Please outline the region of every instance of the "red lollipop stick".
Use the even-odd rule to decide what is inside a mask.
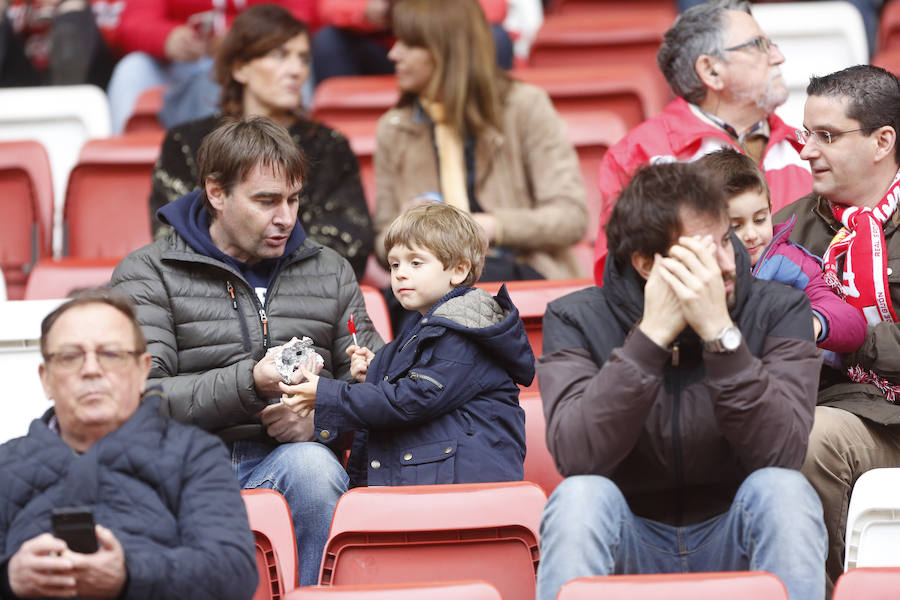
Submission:
[[[351,313],[347,324],[349,332],[352,334],[354,345],[359,346],[356,335],[357,331],[352,313]]]

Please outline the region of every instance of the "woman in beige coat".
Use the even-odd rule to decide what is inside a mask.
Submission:
[[[584,236],[587,224],[584,189],[576,153],[566,137],[565,126],[544,90],[511,79],[496,66],[490,27],[477,0],[400,0],[392,11],[396,42],[388,56],[396,63],[397,81],[402,94],[398,104],[378,121],[375,159],[377,198],[376,219],[376,252],[384,261],[383,234],[394,218],[410,206],[425,201],[443,201],[472,213],[487,233],[493,247],[482,280],[583,277],[571,247]]]

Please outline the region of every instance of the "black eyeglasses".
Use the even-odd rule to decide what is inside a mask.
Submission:
[[[723,49],[726,51],[737,51],[754,46],[761,52],[767,55],[773,46],[777,47],[777,43],[764,36],[757,36],[746,42],[730,47]]]
[[[822,142],[825,144],[831,144],[836,137],[848,133],[862,131],[862,127],[857,129],[847,130],[835,132],[831,132],[826,130],[815,130],[811,131],[803,129],[799,129],[795,130],[795,135],[798,142],[804,145],[813,140]]]
[[[78,372],[83,366],[88,352],[94,352],[100,367],[105,371],[115,371],[123,369],[126,365],[130,358],[140,356],[144,351],[135,351],[100,348],[90,351],[79,348],[77,349],[69,349],[54,353],[49,353],[44,356],[45,361],[56,370],[63,372]]]

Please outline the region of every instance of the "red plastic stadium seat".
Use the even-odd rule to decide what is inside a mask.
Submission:
[[[525,480],[535,483],[541,486],[548,496],[564,478],[558,471],[546,443],[546,424],[540,394],[535,392],[521,392],[519,400],[520,404],[525,412],[526,420],[526,446],[527,450],[524,465]]]
[[[788,594],[782,582],[774,575],[764,572],[730,572],[726,573],[702,573],[643,575],[622,575],[578,578],[563,585],[557,596],[557,600],[593,600],[599,597],[608,600],[788,600]]]
[[[97,139],[87,142],[82,149],[78,162],[70,174],[64,210],[67,239],[67,254],[71,256],[92,257],[121,257],[151,241],[149,213],[150,175],[160,149],[163,132],[143,132],[121,137]]]
[[[38,260],[51,255],[53,208],[52,180],[49,159],[46,151],[39,141],[22,141],[0,142],[0,235],[0,277],[5,277],[7,297],[12,300],[23,299],[28,271]]]
[[[288,505],[281,494],[271,489],[260,488],[241,490],[248,516],[250,527],[254,534],[257,564],[260,580],[253,600],[280,600],[298,585],[298,575],[296,542]]]
[[[487,581],[497,588],[505,600],[529,600],[534,598],[540,520],[546,497],[540,486],[527,482],[491,483],[356,488],[343,495],[336,507],[320,575],[320,585],[333,585],[431,582],[475,579]]]
[[[551,98],[555,108],[559,113],[576,112],[609,111],[619,115],[628,129],[636,126],[648,118],[662,111],[666,104],[671,98],[671,92],[654,65],[619,63],[594,63],[585,65],[522,68],[511,72],[512,77],[543,88]]]
[[[553,0],[550,4],[548,14],[579,14],[608,12],[612,10],[619,10],[623,8],[633,9],[640,8],[647,10],[668,10],[674,14],[675,0]]]
[[[286,595],[285,600],[461,600],[501,600],[501,596],[495,587],[484,581],[469,581],[463,582],[379,585],[353,586],[301,587]]]
[[[642,64],[652,68],[656,66],[656,57],[664,32],[671,26],[675,15],[674,10],[648,10],[637,7],[631,10],[626,9],[580,14],[548,15],[536,36],[529,58],[529,64],[534,67],[551,67],[571,65],[615,64]]]
[[[893,50],[900,49],[900,2],[895,0],[891,1],[886,1],[879,19],[878,40],[877,50],[880,52],[888,50]]]
[[[843,573],[836,583],[832,600],[895,600],[898,595],[897,591],[900,586],[900,568],[856,568]]]
[[[83,288],[108,285],[113,271],[118,263],[118,258],[93,258],[67,257],[59,259],[42,259],[35,266],[29,275],[27,285],[25,289],[25,300],[32,300],[65,298],[73,291]]]
[[[879,51],[871,60],[871,64],[877,66],[881,67],[891,72],[895,75],[900,76],[900,51],[900,47],[894,49]]]
[[[390,317],[386,302],[383,296],[379,290],[371,286],[363,284],[360,287],[366,307],[366,310],[376,330],[386,343],[393,339]]]
[[[369,212],[374,216],[375,206],[375,178],[373,161],[376,143],[375,131],[376,127],[376,119],[363,121],[350,120],[346,121],[339,121],[335,126],[347,139],[359,165],[360,174]],[[334,78],[325,80],[324,84]]]
[[[317,86],[312,99],[312,117],[340,130],[340,124],[351,122],[367,122],[374,123],[386,110],[397,102],[399,95],[395,75],[370,75],[369,76],[337,77],[326,79]]]
[[[599,167],[607,150],[624,136],[628,129],[625,122],[616,114],[604,111],[561,111],[561,115],[566,123],[568,138],[578,154],[580,168],[584,182],[589,221],[585,240],[593,245],[600,223],[600,216],[602,209],[602,198],[599,190],[598,179]],[[593,262],[586,272],[591,273]]]
[[[166,130],[159,121],[157,115],[163,104],[163,100],[164,86],[156,86],[147,89],[139,96],[136,102],[131,115],[126,122],[124,129],[125,133],[131,133],[149,131],[163,132]]]

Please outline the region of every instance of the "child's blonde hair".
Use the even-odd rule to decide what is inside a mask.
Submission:
[[[425,249],[434,254],[446,270],[468,260],[471,266],[466,278],[460,285],[471,286],[480,278],[483,268],[488,244],[484,230],[470,215],[444,203],[431,203],[413,207],[396,218],[389,227],[384,238],[385,253],[389,253],[395,246],[402,245],[408,247],[417,246]]]

